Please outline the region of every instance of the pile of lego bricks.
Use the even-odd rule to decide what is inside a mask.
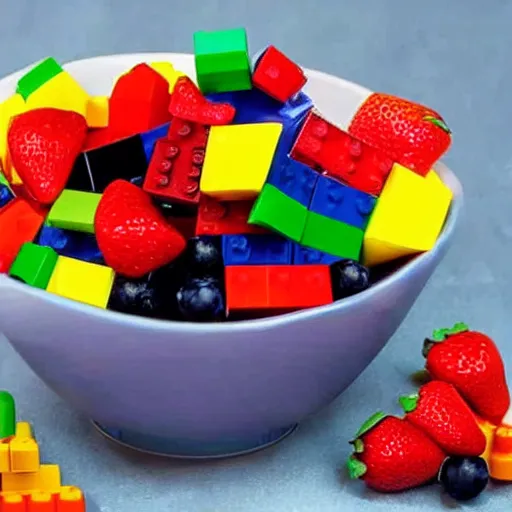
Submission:
[[[139,63],[116,80],[109,96],[92,96],[51,57],[38,64],[20,79],[15,93],[0,105],[0,155],[4,177],[0,192],[0,271],[35,287],[97,307],[172,320],[219,320],[266,316],[327,304],[368,288],[368,269],[432,249],[442,228],[453,195],[431,168],[450,146],[451,134],[439,113],[418,104],[386,94],[372,93],[363,101],[346,127],[336,126],[317,110],[303,89],[308,79],[303,69],[272,45],[250,61],[245,29],[194,33],[196,79],[176,70],[170,62]]]

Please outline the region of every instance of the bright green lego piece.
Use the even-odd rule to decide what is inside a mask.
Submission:
[[[306,207],[283,193],[275,187],[267,183],[264,185],[262,190],[254,204],[248,220],[249,224],[254,224],[277,232],[297,242],[301,239],[308,213]]]
[[[52,57],[48,57],[39,63],[28,72],[21,78],[19,79],[16,90],[23,98],[26,101],[30,94],[36,90],[45,83],[63,71],[63,70],[59,63]]]
[[[2,439],[15,435],[16,425],[16,419],[15,402],[11,394],[6,391],[0,391],[0,439]]]
[[[52,248],[38,245],[28,242],[23,245],[10,269],[9,274],[12,277],[20,280],[25,283],[38,288],[46,289],[57,261],[58,255]]]
[[[94,234],[94,219],[96,210],[102,194],[65,189],[61,194],[52,207],[47,217],[48,225],[58,228]]]
[[[252,88],[251,75],[251,69],[249,57],[246,31],[242,27],[237,29],[209,32],[201,31],[194,33],[194,48],[197,82],[203,94],[248,90]]]
[[[359,261],[363,241],[364,231],[358,228],[313,212],[309,211],[307,217],[302,237],[300,243],[305,246],[346,259],[351,259]]]

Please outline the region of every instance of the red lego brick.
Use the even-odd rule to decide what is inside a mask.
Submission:
[[[242,234],[268,234],[269,230],[247,223],[253,205],[253,201],[242,201],[220,202],[208,196],[202,195],[199,202],[198,214],[196,228],[195,232],[196,236],[205,235],[209,235],[214,236],[219,235]]]
[[[358,140],[322,118],[315,112],[310,112],[291,152],[293,158],[313,167],[359,190],[375,196],[379,195],[392,168],[393,162],[389,157],[378,150]]]
[[[121,134],[110,128],[106,127],[92,130],[89,130],[84,145],[83,150],[84,152],[92,150],[104,146],[114,143],[123,138],[124,138]]]
[[[268,277],[268,266],[227,266],[225,270],[226,305],[229,313],[238,312],[246,310],[264,310],[269,308]]]
[[[284,103],[302,89],[306,82],[307,78],[302,69],[285,55],[273,46],[269,46],[257,63],[252,77],[252,81],[255,86],[273,98]]]
[[[172,118],[169,112],[170,97],[169,85],[165,78],[146,64],[142,63],[136,66],[117,80],[109,101],[109,129],[121,135],[127,136],[146,131],[166,123]]]
[[[174,118],[170,126],[167,138],[158,140],[155,145],[154,151],[144,180],[143,189],[150,194],[162,200],[193,205],[198,204],[200,195],[199,184],[209,130],[204,126]]]

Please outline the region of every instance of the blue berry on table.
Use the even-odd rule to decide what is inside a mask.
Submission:
[[[450,457],[446,459],[441,468],[439,475],[439,480],[446,492],[453,498],[458,501],[467,501],[476,498],[487,486],[489,479],[489,473],[486,461],[482,458],[473,456],[474,457]]]
[[[225,304],[223,291],[220,280],[213,277],[204,277],[202,278],[189,278],[179,290],[176,295],[178,307],[182,315],[185,320],[202,322],[215,321],[221,320],[225,318]]]
[[[362,292],[370,286],[370,279],[369,270],[364,266],[356,261],[347,259],[336,262],[331,265],[331,276],[334,301]]]

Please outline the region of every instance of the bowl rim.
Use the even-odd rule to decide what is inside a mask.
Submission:
[[[408,274],[412,274],[420,267],[428,264],[435,254],[448,244],[454,232],[463,204],[463,196],[462,185],[454,173],[442,161],[435,164],[434,169],[453,193],[452,202],[443,228],[433,248],[416,256],[401,267],[366,290],[356,295],[325,305],[269,317],[229,322],[218,322],[198,323],[149,318],[96,307],[50,293],[15,280],[4,274],[0,274],[0,289],[12,289],[52,304],[64,310],[87,314],[100,321],[110,322],[138,328],[142,330],[147,329],[172,333],[181,332],[189,334],[204,334],[213,332],[231,334],[252,331],[263,331],[299,321],[307,321],[334,312],[341,313],[379,294],[384,294],[398,282]],[[98,56],[71,61],[62,66],[66,69],[70,66],[79,66],[98,61],[119,60],[124,58],[128,60],[143,62],[159,60],[186,59],[192,58],[192,54],[154,52],[156,53],[129,53]],[[357,94],[362,95],[370,93],[368,88],[347,80],[315,69],[304,68],[307,75],[346,89],[351,89]],[[0,82],[12,81],[31,68],[32,64],[1,79]]]

